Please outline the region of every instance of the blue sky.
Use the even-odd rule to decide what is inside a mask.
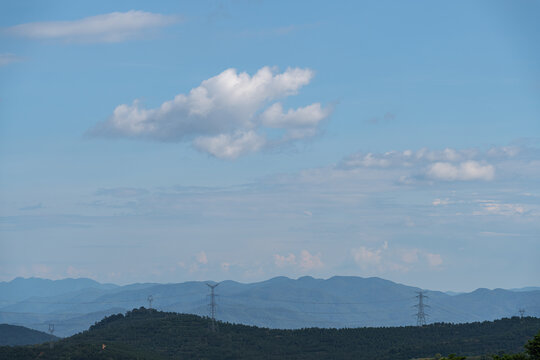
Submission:
[[[329,277],[335,275],[377,276],[425,288],[451,290],[539,285],[540,221],[540,31],[538,1],[398,1],[288,2],[239,0],[186,2],[98,1],[86,3],[67,1],[21,1],[0,3],[0,281],[20,276],[56,278],[87,276],[103,282],[123,283],[148,281],[171,282],[208,279],[251,282],[279,275]]]

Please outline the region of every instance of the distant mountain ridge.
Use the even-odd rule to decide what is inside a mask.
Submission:
[[[317,279],[307,276],[294,280],[283,276],[256,283],[246,284],[233,281],[222,281],[216,289],[218,297],[217,318],[224,321],[274,328],[332,327],[398,326],[415,324],[414,309],[417,293],[421,289],[378,278],[365,278],[350,276],[337,276],[327,279]],[[36,291],[24,290],[24,279],[17,279],[17,286],[11,286],[7,283],[0,283],[0,292],[3,299],[17,299],[0,306],[0,322],[25,326],[44,331],[49,322],[55,322],[58,336],[67,336],[85,329],[105,316],[148,305],[147,299],[150,294],[153,298],[152,307],[164,311],[208,315],[208,288],[204,282],[193,281],[175,284],[157,284],[151,283],[120,286],[109,284],[101,284],[89,279],[74,279],[58,280],[62,286],[48,280],[29,279],[28,284],[31,288],[36,283],[45,288],[40,296]],[[459,323],[489,320],[519,315],[519,309],[525,309],[525,315],[540,316],[540,290],[521,291],[477,289],[473,292],[451,295],[438,291],[427,291],[428,322],[444,322]],[[8,293],[21,288],[20,294]],[[22,293],[31,295],[21,300]]]
[[[92,288],[107,289],[112,289],[118,287],[118,285],[108,284],[103,284],[91,279],[85,278],[69,278],[58,280],[53,280],[38,278],[25,278],[19,277],[7,282],[0,282],[0,305],[14,302],[24,300],[33,296],[39,296],[39,297],[60,295],[66,293],[82,289]]]
[[[0,346],[8,346],[27,345],[40,344],[46,342],[59,340],[59,338],[50,334],[20,326],[4,324],[0,324]]]

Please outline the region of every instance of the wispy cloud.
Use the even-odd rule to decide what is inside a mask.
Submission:
[[[396,278],[420,271],[448,271],[471,259],[488,244],[493,252],[503,253],[509,236],[518,236],[529,252],[534,252],[535,235],[539,233],[540,206],[538,200],[539,171],[532,164],[540,158],[536,151],[525,148],[510,149],[494,148],[486,151],[469,149],[417,150],[356,155],[355,163],[334,165],[259,179],[254,183],[228,187],[180,186],[156,187],[147,189],[135,187],[106,187],[86,194],[79,202],[99,200],[94,206],[73,205],[73,211],[82,215],[68,217],[58,214],[58,203],[47,201],[47,207],[35,212],[19,212],[19,206],[36,204],[15,202],[11,206],[18,217],[0,218],[0,227],[23,237],[27,231],[41,232],[64,228],[65,242],[75,232],[90,234],[77,242],[85,246],[110,246],[111,237],[125,240],[125,245],[142,244],[149,255],[155,246],[170,250],[172,262],[184,261],[185,266],[177,270],[189,277],[203,279],[213,272],[221,274],[228,268],[227,276],[238,276],[244,279],[283,274],[328,276],[338,271],[364,276],[391,276]],[[497,176],[490,181],[445,181],[428,178],[424,172],[435,162],[447,162],[456,166],[467,161],[485,162],[495,167]],[[417,180],[409,185],[397,181],[403,175]],[[214,249],[205,259],[200,251]],[[224,239],[216,250],[215,239]],[[178,252],[185,254],[179,259],[172,254]],[[229,252],[230,247],[236,247],[237,252]]]
[[[44,208],[42,203],[38,203],[36,204],[30,205],[19,208],[19,210],[26,211],[36,210]]]
[[[481,206],[481,210],[473,212],[474,215],[499,215],[508,216],[521,215],[526,214],[527,210],[525,206],[521,204],[507,203],[501,203],[500,201],[492,200],[477,200],[476,202]]]
[[[379,116],[375,116],[369,119],[368,122],[372,124],[377,124],[383,122],[388,122],[393,121],[396,117],[395,113],[387,112],[381,117]]]
[[[180,17],[159,14],[141,11],[132,10],[127,12],[115,12],[88,17],[76,20],[66,21],[34,22],[17,25],[4,29],[5,34],[19,37],[42,40],[47,39],[56,39],[75,42],[107,42],[111,43],[124,41],[143,37],[148,34],[148,31],[170,25],[179,21]]]
[[[277,27],[256,29],[250,28],[252,29],[242,31],[236,34],[238,36],[246,38],[261,37],[267,37],[284,36],[289,35],[295,32],[314,29],[320,26],[320,23],[313,23],[309,24],[293,24]]]
[[[96,191],[95,195],[102,196],[109,196],[117,198],[131,198],[148,194],[150,192],[146,189],[141,188],[121,187],[119,188],[102,188]]]
[[[417,180],[456,181],[491,181],[495,179],[497,171],[497,164],[507,160],[519,159],[522,149],[515,147],[495,147],[486,151],[482,151],[475,149],[465,149],[461,150],[449,148],[441,150],[432,150],[425,148],[418,150],[390,151],[383,153],[355,153],[345,158],[338,167],[342,169],[353,170],[362,168],[398,170],[403,174],[400,181],[404,183],[410,183]]]
[[[3,53],[5,54],[0,54],[0,66],[5,66],[12,63],[19,62],[23,60],[23,58],[14,54],[10,53]]]
[[[422,266],[417,264],[422,262],[432,268],[439,268],[443,263],[442,255],[417,248],[403,248],[391,249],[386,240],[382,245],[376,248],[371,248],[364,246],[352,249],[351,254],[356,264],[365,271],[377,271],[382,272],[391,271],[406,272],[415,267]]]
[[[321,121],[330,114],[330,110],[317,103],[295,109],[284,111],[281,103],[275,101],[298,93],[299,89],[308,84],[314,75],[310,69],[290,68],[281,73],[270,67],[263,67],[252,76],[246,73],[239,73],[234,69],[227,69],[218,75],[203,81],[200,86],[194,88],[187,94],[176,95],[173,100],[164,102],[159,108],[146,109],[136,100],[130,105],[124,104],[117,106],[112,115],[107,121],[100,123],[89,131],[89,135],[107,137],[128,137],[160,141],[189,142],[198,150],[222,159],[234,159],[244,154],[252,153],[272,144],[265,134],[270,129],[277,129],[284,134],[273,142],[281,143],[301,139],[315,134]]]

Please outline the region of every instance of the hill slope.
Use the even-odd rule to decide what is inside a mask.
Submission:
[[[115,315],[104,319],[83,333],[58,341],[53,349],[43,346],[9,348],[0,348],[0,358],[21,359],[34,357],[42,353],[40,359],[67,358],[71,356],[80,359],[126,359],[130,358],[149,359],[168,359],[172,358],[191,359],[252,359],[256,358],[275,359],[390,359],[395,360],[455,353],[470,355],[481,355],[502,352],[522,352],[523,344],[540,330],[540,318],[516,318],[469,324],[435,324],[422,327],[327,329],[276,330],[224,323],[218,323],[218,332],[210,333],[208,319],[192,315],[168,313],[141,308],[122,315]]]
[[[4,324],[0,324],[0,346],[4,346],[6,345],[10,346],[21,345],[38,344],[46,342],[59,340],[54,336],[49,334],[24,327],[20,326]]]

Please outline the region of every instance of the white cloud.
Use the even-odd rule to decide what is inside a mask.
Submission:
[[[196,259],[198,263],[203,264],[207,264],[208,262],[207,256],[205,252],[203,251],[201,251],[201,252],[197,254]]]
[[[456,165],[446,162],[436,162],[429,167],[426,173],[428,177],[435,179],[448,181],[463,180],[481,180],[488,181],[493,180],[495,172],[494,166],[488,164],[483,165],[476,161],[470,160]]]
[[[482,208],[482,211],[477,211],[473,212],[473,215],[482,215],[486,214],[491,215],[499,215],[508,216],[517,215],[521,215],[525,214],[526,210],[524,206],[520,204],[505,203],[501,203],[496,201],[490,200],[480,200],[476,202],[478,202]]]
[[[363,270],[380,272],[393,271],[406,272],[410,269],[408,267],[400,263],[396,256],[399,252],[389,250],[389,246],[386,240],[378,249],[371,249],[364,246],[350,250],[354,260]]]
[[[430,253],[426,253],[425,256],[427,260],[429,265],[432,267],[437,267],[441,265],[442,265],[443,261],[441,255],[439,254]]]
[[[0,54],[0,66],[4,66],[12,63],[21,61],[24,60],[20,57],[10,53],[3,53],[5,54]]]
[[[451,202],[450,201],[448,198],[444,199],[441,199],[437,198],[432,201],[432,205],[434,206],[447,205]]]
[[[89,133],[97,136],[141,138],[159,141],[182,141],[191,142],[195,148],[220,158],[233,159],[241,155],[257,151],[264,147],[268,142],[264,134],[264,129],[277,128],[285,131],[282,141],[288,141],[314,135],[321,120],[329,116],[329,110],[323,108],[317,103],[284,112],[281,104],[272,102],[295,94],[312,80],[313,73],[310,69],[290,68],[279,74],[274,68],[262,67],[252,76],[244,72],[239,74],[235,69],[227,69],[218,75],[203,81],[200,86],[194,88],[187,94],[181,94],[153,109],[144,109],[136,99],[131,105],[124,104],[117,106],[109,120],[99,124]]]
[[[321,254],[319,253],[315,255],[313,255],[306,250],[302,250],[300,254],[300,258],[299,263],[300,267],[305,270],[310,270],[320,268],[324,266],[323,262],[321,260]]]
[[[324,119],[329,115],[329,110],[322,108],[320,103],[316,103],[296,109],[289,109],[285,114],[283,111],[283,107],[281,103],[275,103],[263,112],[261,116],[261,121],[263,125],[272,128],[285,128],[289,129],[289,137],[294,138],[300,138],[308,136],[312,134],[309,130],[313,129]]]
[[[59,39],[77,42],[119,42],[143,36],[149,30],[170,25],[180,20],[177,16],[172,16],[132,10],[127,12],[117,12],[87,17],[79,20],[67,21],[38,22],[22,24],[10,27],[5,30],[5,33],[16,36],[37,39]]]
[[[540,149],[531,147],[504,146],[502,147],[494,147],[486,151],[471,148],[467,149],[460,149],[446,148],[442,150],[435,150],[424,148],[417,150],[391,151],[380,153],[360,152],[352,154],[346,157],[331,170],[337,175],[353,177],[361,174],[364,178],[375,177],[391,181],[394,185],[423,185],[427,184],[435,186],[437,182],[455,182],[478,181],[485,182],[510,180],[514,181],[518,178],[525,181],[529,181],[540,178],[540,163],[538,159],[540,155]]]
[[[227,159],[234,159],[241,155],[258,151],[266,143],[266,139],[253,131],[248,131],[246,132],[240,131],[233,134],[221,134],[211,137],[198,137],[193,142],[194,147],[200,150],[208,153],[218,158]]]
[[[415,263],[418,261],[418,255],[420,251],[417,249],[405,249],[407,250],[402,250],[401,255],[401,257],[402,261],[408,264]]]
[[[501,147],[494,147],[488,150],[487,153],[490,157],[504,157],[511,158],[517,156],[521,151],[520,147],[514,146],[503,146]]]
[[[311,270],[320,268],[324,266],[323,262],[322,262],[320,253],[316,254],[312,254],[306,250],[302,250],[298,257],[291,253],[284,255],[274,254],[274,264],[278,267],[295,266],[303,270]]]
[[[364,270],[381,272],[392,271],[406,272],[415,266],[419,266],[419,260],[422,259],[431,267],[439,267],[443,262],[441,255],[428,252],[422,249],[414,248],[389,249],[388,243],[386,240],[379,248],[369,248],[362,246],[352,249],[351,253],[355,262]]]
[[[502,147],[500,148],[493,148],[486,152],[481,152],[475,149],[468,149],[458,150],[450,148],[446,148],[442,150],[430,150],[425,148],[415,151],[410,150],[398,151],[390,151],[383,153],[356,153],[351,155],[343,160],[341,167],[349,169],[362,167],[367,168],[412,168],[420,166],[428,167],[426,172],[435,178],[461,180],[480,179],[491,180],[494,174],[494,166],[487,164],[480,164],[488,158],[511,158],[520,152],[517,148]]]
[[[281,267],[293,265],[297,264],[296,263],[296,257],[294,254],[290,253],[286,256],[277,254],[274,255],[274,262],[276,266]]]
[[[374,249],[369,249],[363,246],[350,250],[356,263],[365,268],[366,267],[372,265],[376,265],[380,263],[382,258],[381,255],[382,250],[380,249],[372,250]]]
[[[399,151],[390,151],[383,153],[366,153],[368,154],[359,153],[353,154],[345,159],[342,165],[347,168],[364,167],[409,167],[420,164],[429,164],[435,162],[458,162],[473,159],[481,155],[476,149],[470,149],[458,150],[450,148],[446,148],[442,150],[431,150],[423,148],[416,151],[409,150]]]

